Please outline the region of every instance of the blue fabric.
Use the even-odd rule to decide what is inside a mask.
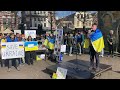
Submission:
[[[7,42],[17,42],[18,40],[16,37],[14,40],[10,40],[12,39],[8,36],[6,39],[7,39]]]
[[[55,43],[55,39],[53,38],[49,38],[49,40],[48,41],[54,44]]]
[[[29,42],[25,42],[24,45],[26,47],[30,44],[34,44],[34,46],[38,46],[38,42],[36,41],[27,41]]]
[[[77,35],[79,36],[76,36],[77,40],[77,42],[80,42],[81,40],[81,35]]]
[[[98,28],[95,32],[90,35],[90,38],[92,42],[97,40],[103,36],[100,30]]]

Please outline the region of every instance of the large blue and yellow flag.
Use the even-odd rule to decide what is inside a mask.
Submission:
[[[93,47],[96,52],[101,52],[104,47],[104,43],[103,36],[100,30],[98,28],[94,33],[90,35],[90,39]]]
[[[50,38],[48,44],[49,49],[53,50],[54,49],[55,39],[54,38]]]

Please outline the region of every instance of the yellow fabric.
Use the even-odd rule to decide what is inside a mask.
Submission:
[[[45,39],[44,44],[47,48],[48,45],[48,39]]]
[[[6,42],[6,39],[2,39],[1,42]]]
[[[49,49],[53,50],[54,48],[54,44],[50,42],[48,44]]]
[[[57,79],[57,74],[55,73],[53,73],[52,79]]]
[[[89,39],[85,39],[83,48],[89,48]]]
[[[42,60],[37,54],[36,59],[37,61]]]
[[[97,40],[93,42],[92,43],[93,46],[96,52],[101,52],[104,47],[104,41],[102,36],[101,38],[100,38]]]
[[[25,51],[33,51],[38,50],[38,46],[35,46],[31,48],[27,47],[25,47]]]

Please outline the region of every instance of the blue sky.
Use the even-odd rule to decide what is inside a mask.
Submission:
[[[61,18],[71,14],[75,12],[76,11],[56,11],[56,16],[59,18]]]

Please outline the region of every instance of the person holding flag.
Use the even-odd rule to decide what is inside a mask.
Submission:
[[[96,69],[94,70],[98,71],[100,70],[99,63],[100,63],[99,60],[99,54],[102,50],[104,47],[104,42],[102,32],[101,33],[100,29],[97,28],[97,24],[94,23],[92,26],[92,28],[91,32],[88,33],[88,37],[90,41],[89,45],[90,44],[89,46],[90,50],[90,66],[89,70],[91,70]],[[94,56],[96,60],[96,67],[94,67]]]

